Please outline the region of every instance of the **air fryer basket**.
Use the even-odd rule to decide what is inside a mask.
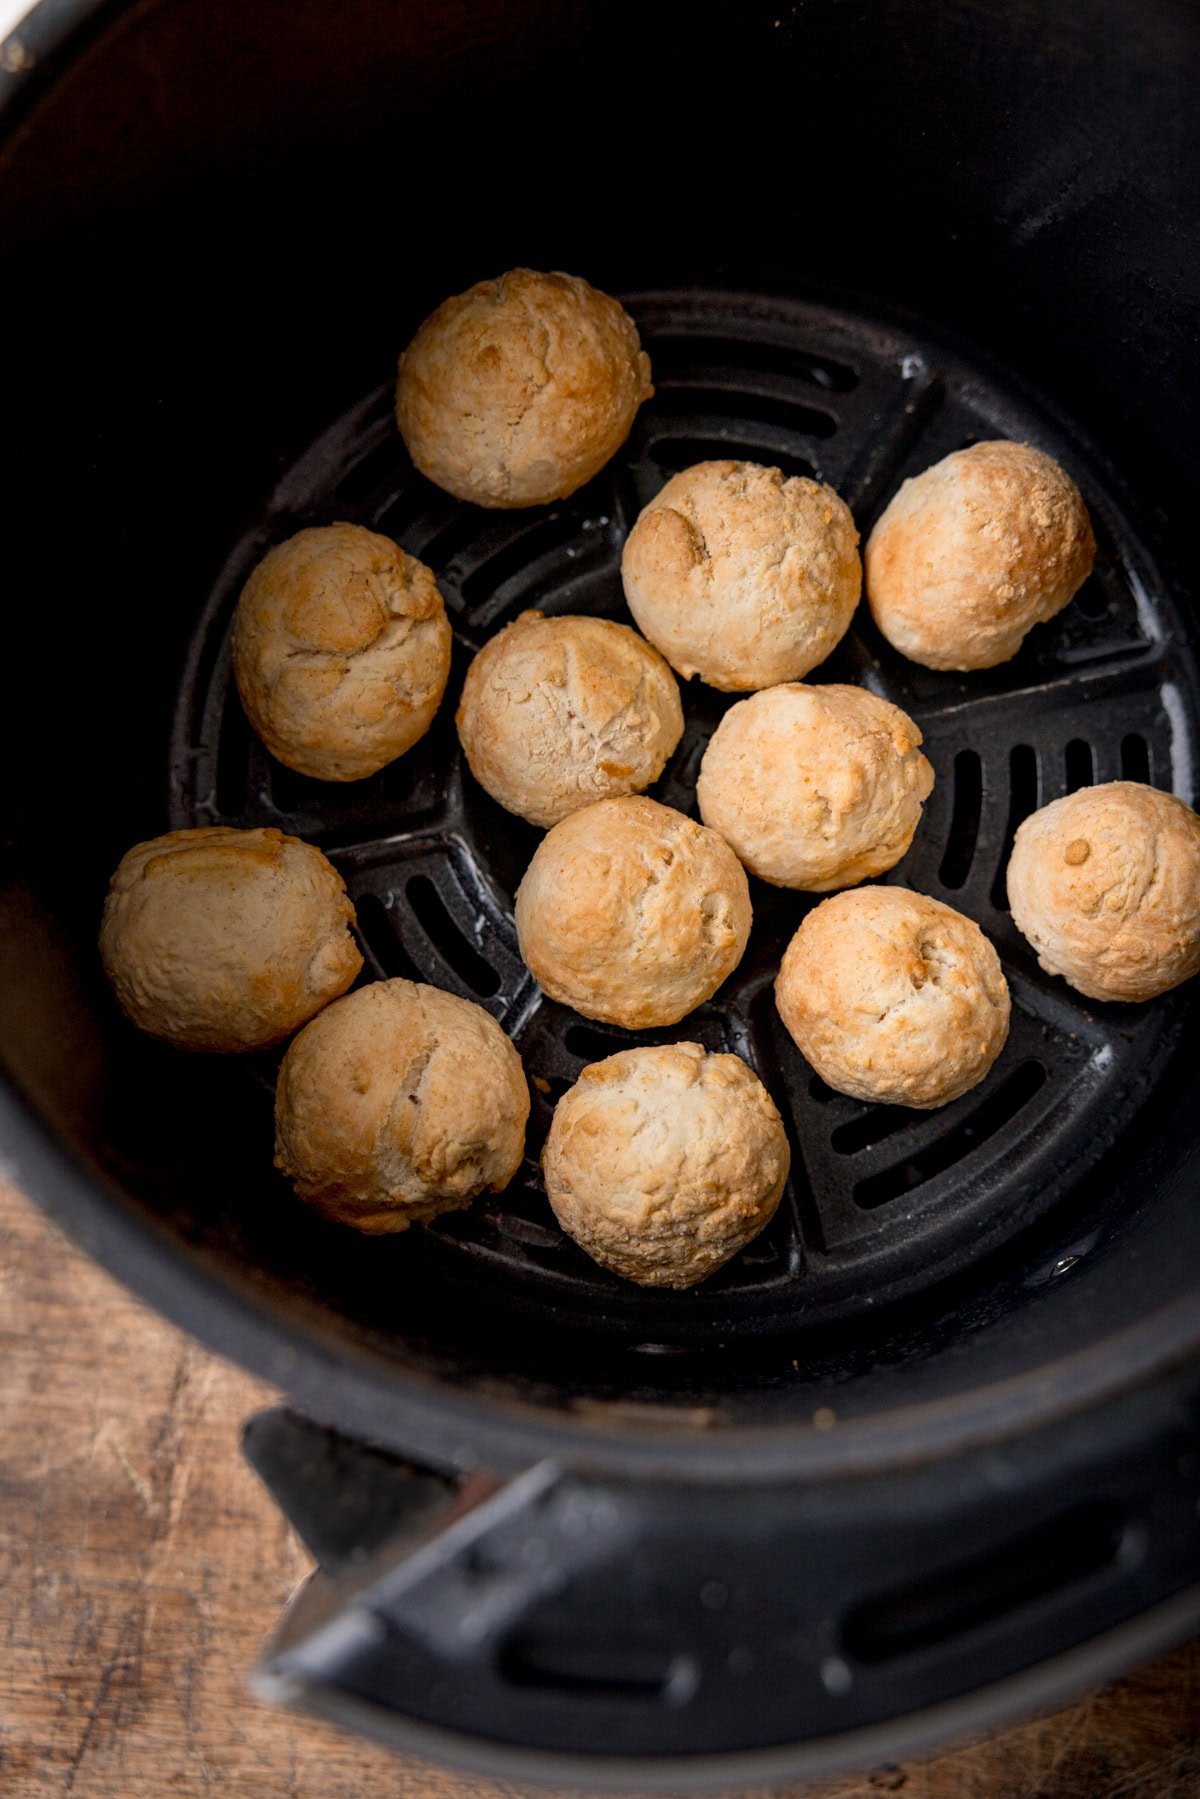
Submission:
[[[269,1374],[322,1428],[283,1415],[255,1424],[249,1452],[316,1550],[325,1575],[271,1654],[274,1687],[363,1724],[500,1767],[653,1783],[831,1765],[1045,1699],[1184,1629],[1200,1610],[1200,1225],[1193,992],[1130,1008],[1091,1003],[1044,975],[1007,916],[1003,872],[1015,827],[1034,806],[1092,780],[1143,778],[1194,801],[1200,727],[1192,494],[1200,25],[1190,5],[1106,3],[1086,22],[1064,5],[619,6],[345,7],[168,0],[96,8],[45,1],[4,56],[10,132],[0,163],[13,476],[0,955],[3,1148],[18,1176],[122,1275],[211,1342]],[[689,1295],[643,1293],[601,1273],[554,1228],[535,1171],[551,1105],[585,1063],[631,1040],[539,998],[516,952],[511,896],[537,836],[480,792],[457,755],[452,695],[471,651],[523,607],[622,615],[619,549],[633,516],[671,471],[708,455],[744,455],[830,480],[866,531],[901,479],[954,448],[993,435],[1039,443],[1080,481],[1098,531],[1098,569],[1070,609],[999,670],[963,678],[905,664],[861,618],[817,678],[858,681],[901,702],[921,724],[939,780],[900,880],[969,911],[1001,948],[1015,999],[1011,1041],[984,1086],[932,1116],[857,1104],[814,1080],[776,1021],[770,980],[808,900],[757,886],[751,950],[714,1001],[671,1033],[746,1055],[779,1100],[793,1138],[793,1180],[773,1227],[714,1280]],[[361,1241],[303,1211],[270,1169],[272,1062],[188,1059],[139,1040],[115,1015],[95,968],[94,930],[107,873],[127,843],[173,824],[276,824],[323,845],[355,894],[369,976],[412,974],[484,1003],[515,1037],[536,1089],[527,1165],[510,1192],[398,1241]],[[503,515],[460,506],[412,473],[389,413],[394,351],[440,295],[515,262],[576,269],[625,296],[652,357],[657,391],[613,465],[567,503]],[[376,526],[435,567],[456,632],[451,696],[428,739],[373,781],[331,789],[274,765],[247,728],[228,678],[228,622],[242,579],[269,543],[334,517]],[[728,699],[691,683],[686,736],[655,793],[691,811],[697,760]]]
[[[1008,917],[1003,877],[1016,825],[1035,807],[1089,782],[1135,778],[1189,794],[1197,755],[1196,686],[1180,620],[1163,580],[1080,445],[999,380],[909,330],[890,330],[849,313],[762,296],[691,289],[625,297],[652,359],[657,390],[624,449],[597,479],[561,505],[499,514],[459,504],[411,470],[395,429],[390,381],[354,407],[287,471],[227,562],[192,643],[172,740],[171,825],[277,826],[326,847],[354,896],[372,977],[426,980],[487,1006],[519,1045],[534,1091],[525,1169],[510,1190],[385,1251],[580,1318],[646,1352],[706,1345],[714,1328],[749,1318],[758,1332],[855,1319],[865,1306],[923,1290],[1023,1229],[1104,1156],[1171,1056],[1188,996],[1130,1009],[1090,1002],[1046,975]],[[379,776],[346,789],[298,776],[273,761],[250,731],[230,678],[229,636],[236,595],[265,550],[302,527],[344,517],[387,533],[436,569],[456,631],[455,690],[471,653],[525,608],[628,618],[619,577],[620,549],[636,515],[674,470],[711,457],[739,455],[832,482],[865,533],[901,479],[965,444],[994,436],[1034,442],[1062,461],[1085,487],[1102,547],[1096,571],[1069,613],[1002,668],[968,677],[939,675],[904,660],[874,630],[865,611],[817,679],[863,683],[905,707],[920,722],[939,780],[913,849],[889,878],[968,909],[1000,943],[1017,1003],[1008,1045],[986,1082],[955,1104],[926,1115],[837,1096],[808,1070],[778,1020],[771,988],[784,948],[811,900],[756,883],[753,947],[714,1001],[668,1032],[635,1034],[597,1025],[542,997],[519,958],[512,895],[541,834],[497,807],[465,770],[447,703],[431,736]],[[742,1054],[787,1102],[795,1167],[786,1199],[771,1228],[695,1295],[656,1294],[606,1274],[560,1232],[546,1204],[537,1164],[553,1105],[586,1063],[642,1041],[688,1038]],[[685,687],[686,733],[653,795],[694,815],[697,767],[715,723],[734,698],[693,682]]]

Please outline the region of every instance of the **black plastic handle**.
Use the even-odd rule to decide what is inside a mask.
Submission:
[[[1196,1404],[1176,1385],[1057,1427],[1054,1458],[1039,1437],[869,1479],[778,1487],[614,1480],[601,1472],[544,1462],[505,1484],[416,1470],[284,1413],[253,1420],[247,1445],[254,1462],[327,1569],[293,1607],[263,1665],[267,1691],[355,1723],[397,1717],[466,1739],[606,1762],[614,1758],[725,1756],[858,1732],[977,1693],[1119,1627],[1191,1588],[1191,1618],[1200,1617],[1200,1434]]]

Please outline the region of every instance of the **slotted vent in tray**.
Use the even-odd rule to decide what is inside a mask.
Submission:
[[[1004,871],[1015,828],[1032,809],[1078,786],[1123,776],[1190,793],[1197,729],[1182,637],[1154,570],[1079,447],[1021,398],[938,349],[842,314],[772,299],[692,292],[631,299],[654,368],[656,392],[616,461],[569,502],[500,514],[457,504],[413,472],[393,425],[390,388],[381,388],[337,423],[293,467],[231,557],[199,627],[178,709],[172,762],[172,823],[275,824],[321,844],[343,872],[357,905],[369,979],[397,975],[428,980],[486,1006],[514,1036],[531,1079],[534,1103],[526,1164],[512,1188],[378,1253],[427,1254],[464,1277],[511,1282],[514,1295],[662,1347],[744,1317],[762,1328],[836,1319],[928,1284],[1014,1234],[1105,1153],[1148,1089],[1175,1039],[1179,1002],[1120,1008],[1093,1005],[1043,974],[1008,918]],[[496,629],[528,607],[626,618],[619,577],[620,547],[639,509],[675,470],[703,457],[749,457],[830,481],[852,505],[863,536],[900,481],[958,446],[997,435],[1038,442],[1081,479],[1101,544],[1097,571],[1073,605],[1002,668],[971,676],[931,673],[895,656],[861,610],[852,633],[815,678],[858,681],[902,703],[920,722],[938,779],[911,853],[887,879],[926,891],[975,917],[1001,948],[1015,1001],[1010,1041],[987,1080],[971,1094],[931,1114],[863,1105],[830,1092],[805,1064],[779,1024],[770,989],[779,958],[811,899],[754,885],[755,929],[745,962],[711,1004],[672,1030],[633,1035],[591,1023],[541,998],[517,954],[511,896],[540,834],[497,808],[463,770],[452,709],[468,658]],[[714,1280],[686,1296],[644,1293],[603,1274],[559,1232],[540,1186],[536,1162],[554,1103],[587,1062],[634,1043],[686,1039],[740,1052],[764,1078],[788,1124],[795,1162],[775,1223]],[[230,680],[228,630],[239,587],[264,550],[303,525],[346,518],[386,532],[435,569],[455,629],[455,666],[447,699],[429,737],[381,775],[343,788],[304,779],[275,764],[248,730]],[[693,813],[698,760],[729,699],[695,683],[684,685],[687,731],[654,794]]]

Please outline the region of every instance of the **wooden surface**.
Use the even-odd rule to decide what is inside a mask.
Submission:
[[[64,1241],[23,1199],[0,1186],[0,1794],[12,1799],[154,1799],[210,1794],[235,1799],[495,1799],[537,1791],[448,1774],[270,1709],[248,1697],[244,1677],[280,1610],[309,1567],[306,1554],[240,1459],[237,1439],[243,1418],[271,1396],[260,1384],[197,1347],[133,1300]],[[1200,1799],[1200,1645],[1190,1646],[1068,1711],[955,1754],[800,1789],[815,1799],[878,1799],[879,1793],[903,1793],[905,1799]]]

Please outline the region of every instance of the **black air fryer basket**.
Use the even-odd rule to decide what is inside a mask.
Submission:
[[[251,1421],[246,1448],[322,1564],[263,1659],[265,1688],[402,1743],[505,1773],[649,1788],[869,1763],[1056,1699],[1181,1636],[1200,1619],[1200,1173],[1195,990],[1132,1007],[1093,1003],[1042,973],[1008,917],[1003,870],[1020,819],[1062,792],[1124,775],[1195,799],[1200,750],[1195,494],[1200,281],[1200,12],[1182,0],[1010,5],[851,0],[778,7],[489,0],[480,5],[44,1],[1,52],[0,238],[7,341],[5,794],[0,822],[0,1145],[14,1176],[124,1279],[201,1337],[284,1387],[291,1406]],[[535,1165],[552,1106],[585,1064],[633,1041],[540,998],[517,954],[511,896],[538,836],[482,795],[458,756],[452,699],[469,655],[522,608],[623,617],[619,552],[632,518],[672,471],[709,456],[744,456],[831,481],[866,532],[900,481],[955,448],[997,436],[1041,445],[1081,484],[1100,543],[1096,571],[1070,608],[1000,668],[966,678],[905,664],[861,617],[817,678],[855,681],[897,700],[920,722],[938,781],[912,851],[891,877],[968,911],[1001,948],[1015,1003],[1010,1042],[983,1086],[932,1115],[858,1104],[815,1079],[777,1022],[770,981],[808,899],[757,885],[751,950],[716,999],[669,1033],[742,1054],[766,1081],[790,1128],[794,1173],[774,1224],[715,1279],[684,1295],[643,1291],[603,1274],[554,1227]],[[515,1038],[535,1087],[528,1162],[510,1192],[396,1240],[363,1239],[302,1209],[270,1169],[272,1061],[187,1058],[140,1039],[118,1018],[99,976],[94,937],[108,873],[128,844],[174,825],[277,825],[323,846],[354,894],[369,977],[411,975],[481,1002]],[[653,361],[656,393],[615,462],[569,502],[513,514],[463,507],[411,471],[390,415],[395,353],[440,297],[513,264],[572,269],[625,298]],[[342,518],[376,527],[434,566],[456,631],[451,695],[427,740],[374,780],[330,788],[275,765],[248,729],[230,685],[228,628],[239,585],[266,548],[302,526]],[[691,684],[685,735],[655,794],[690,811],[699,756],[729,698]]]

